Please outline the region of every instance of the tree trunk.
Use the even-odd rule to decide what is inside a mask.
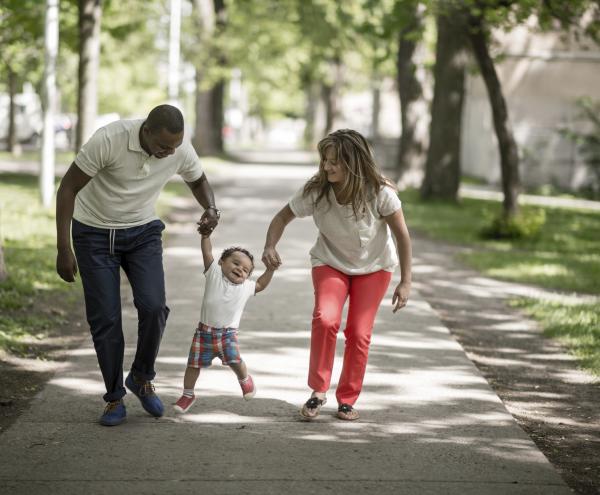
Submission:
[[[97,113],[97,79],[99,62],[100,42],[101,0],[79,0],[79,42],[78,99],[78,116],[75,147],[77,151],[88,140],[94,130]]]
[[[306,95],[305,114],[305,121],[306,123],[304,131],[303,139],[306,146],[312,149],[317,142],[316,133],[316,123],[319,95],[319,86],[313,79],[306,81],[304,90]]]
[[[425,175],[421,190],[422,198],[437,198],[457,201],[460,176],[460,155],[462,110],[464,95],[464,78],[466,62],[464,33],[467,26],[460,12],[455,9],[452,13],[438,16],[437,23],[438,35],[436,47],[436,60],[434,70],[435,84],[431,113],[430,140],[425,169]]]
[[[333,68],[334,78],[333,83],[329,84],[325,83],[322,87],[322,97],[325,108],[325,123],[324,134],[325,136],[332,132],[334,124],[339,112],[338,101],[339,92],[342,85],[342,66],[340,57],[337,55],[333,61]]]
[[[487,38],[481,17],[471,17],[471,28],[469,32],[470,41],[482,76],[486,85],[493,116],[493,122],[498,142],[501,162],[502,186],[504,196],[503,205],[503,211],[505,218],[513,217],[518,211],[518,197],[520,190],[519,159],[517,145],[509,122],[506,102],[502,90],[501,84],[497,74],[493,60],[490,55],[488,47]]]
[[[399,151],[396,165],[395,178],[400,181],[411,171],[423,169],[425,159],[426,143],[416,135],[418,121],[420,117],[418,110],[418,103],[423,101],[423,88],[416,75],[416,65],[413,59],[418,42],[406,35],[422,30],[421,29],[422,20],[417,11],[418,4],[415,4],[410,20],[400,33],[397,60],[397,79],[401,110],[401,135],[399,145]]]
[[[224,121],[224,103],[225,83],[222,78],[208,88],[205,87],[205,72],[203,67],[196,67],[196,120],[192,143],[197,153],[202,156],[218,154],[223,154],[224,146],[222,133]],[[212,7],[207,0],[194,0],[194,7],[197,25],[199,29],[199,44],[207,46],[208,42],[214,35],[215,31],[225,29],[225,5],[223,0],[214,0]],[[226,62],[222,55],[217,55],[218,64],[224,66]]]
[[[333,126],[334,116],[336,110],[335,91],[333,85],[329,84],[322,84],[322,99],[324,104],[325,114],[325,123],[323,135],[328,135],[331,131]]]
[[[375,75],[376,80],[373,80],[371,86],[372,105],[371,118],[371,139],[376,140],[379,136],[379,121],[381,110],[381,89],[379,79],[377,75]]]
[[[44,33],[44,47],[45,57],[44,72],[42,82],[43,94],[43,126],[39,181],[42,205],[46,208],[50,207],[54,195],[55,167],[55,131],[54,127],[57,98],[56,83],[56,67],[59,43],[59,0],[46,0],[45,28]]]
[[[222,134],[223,124],[223,107],[224,85],[224,81],[219,81],[216,85],[205,91],[200,90],[196,92],[196,121],[194,135],[192,142],[195,149],[200,156],[217,155],[223,153],[223,138]],[[198,88],[202,84],[203,78],[202,72],[198,71],[196,77],[196,83]]]
[[[17,91],[17,75],[8,67],[8,80],[9,102],[8,128],[7,145],[7,150],[13,154],[18,152],[19,144],[17,139],[16,124],[16,104],[15,99]]]

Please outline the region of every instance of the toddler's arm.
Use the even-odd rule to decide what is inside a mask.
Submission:
[[[213,262],[214,260],[212,253],[212,245],[210,239],[210,234],[206,235],[202,235],[201,240],[201,248],[203,257],[204,267],[204,271],[206,272]]]
[[[269,269],[267,268],[263,274],[257,279],[255,289],[255,293],[261,292],[263,290],[268,286],[273,276],[275,269]]]

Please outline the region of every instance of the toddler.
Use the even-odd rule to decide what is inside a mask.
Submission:
[[[187,412],[195,401],[194,388],[201,368],[209,367],[215,357],[219,357],[224,365],[230,366],[238,378],[244,399],[249,400],[255,395],[256,388],[239,353],[237,337],[237,330],[245,304],[251,296],[265,289],[272,279],[274,269],[267,269],[255,282],[248,279],[254,268],[253,256],[245,249],[238,247],[232,247],[225,250],[216,264],[213,259],[210,233],[202,232],[201,245],[205,271],[206,282],[199,326],[195,332],[190,349],[187,367],[184,375],[183,394],[174,405],[175,410],[182,413]]]

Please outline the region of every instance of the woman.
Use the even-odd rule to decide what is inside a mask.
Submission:
[[[411,241],[394,185],[381,175],[375,163],[372,152],[365,138],[354,130],[339,130],[330,134],[319,143],[320,164],[318,173],[309,180],[274,217],[268,229],[263,258],[268,268],[277,268],[281,262],[276,246],[287,224],[297,217],[312,216],[319,232],[316,243],[310,251],[315,298],[312,325],[308,385],[314,391],[302,408],[301,415],[308,420],[316,418],[326,401],[326,393],[329,388],[335,353],[336,337],[340,326],[343,307],[347,298],[349,299],[343,367],[336,392],[339,419],[355,420],[360,417],[354,406],[361,392],[374,320],[398,260],[392,234],[396,240],[397,250],[400,258],[401,280],[394,292],[392,302],[395,312],[406,305],[411,287]]]

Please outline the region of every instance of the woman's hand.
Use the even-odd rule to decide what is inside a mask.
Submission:
[[[282,263],[280,257],[278,253],[274,247],[265,247],[262,258],[262,260],[266,267],[270,270],[276,270]]]
[[[394,293],[392,301],[392,305],[394,306],[393,313],[404,307],[407,303],[410,290],[410,283],[401,282],[397,286]]]

